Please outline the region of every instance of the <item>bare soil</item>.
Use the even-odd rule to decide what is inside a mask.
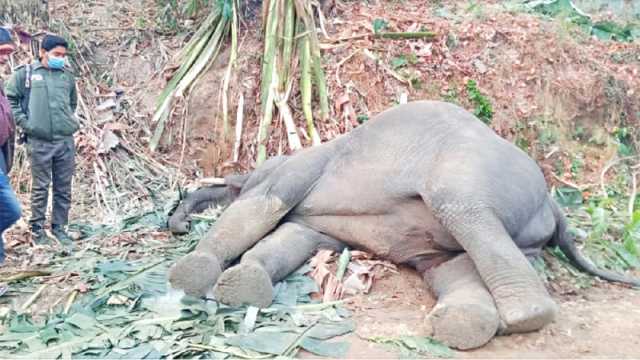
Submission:
[[[559,292],[551,290],[553,297],[560,307],[559,315],[555,322],[538,332],[497,337],[485,346],[476,350],[455,352],[455,358],[492,359],[530,359],[587,358],[638,358],[640,354],[640,291],[608,283],[597,283],[591,287],[583,290],[565,289]],[[435,299],[418,274],[411,269],[401,267],[398,272],[375,282],[370,294],[351,298],[347,305],[353,312],[357,328],[355,332],[340,339],[351,342],[351,346],[346,358],[363,359],[377,359],[398,358],[402,353],[397,349],[365,340],[377,336],[394,337],[425,334],[424,318],[435,304]],[[317,358],[312,355],[305,353],[302,358]]]

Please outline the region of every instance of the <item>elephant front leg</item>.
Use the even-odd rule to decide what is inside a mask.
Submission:
[[[219,302],[233,306],[250,305],[261,307],[267,307],[271,304],[273,297],[273,284],[283,279],[301,266],[321,248],[341,251],[345,246],[338,241],[304,226],[293,223],[284,223],[243,255],[239,264],[228,269],[221,275],[214,289],[214,296]]]
[[[168,276],[170,284],[174,288],[182,290],[189,296],[202,297],[209,295],[220,275],[229,265],[273,229],[290,208],[277,197],[268,196],[254,196],[241,199],[231,204],[198,244],[194,251],[181,258],[170,268]]]
[[[206,296],[216,283],[222,271],[260,240],[275,229],[278,224],[308,193],[322,174],[325,165],[331,154],[329,147],[315,147],[303,151],[293,158],[284,161],[252,188],[243,193],[227,208],[205,236],[198,244],[195,250],[178,261],[170,270],[169,277],[172,286],[184,290],[187,294],[195,296]]]
[[[485,344],[494,337],[498,329],[500,319],[493,299],[475,268],[472,259],[465,253],[434,268],[427,270],[424,274],[425,279],[439,300],[427,318],[427,324],[430,325],[433,337],[451,347],[463,350],[479,347]]]

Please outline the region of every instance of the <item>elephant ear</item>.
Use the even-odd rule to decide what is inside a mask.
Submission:
[[[247,180],[248,180],[249,176],[245,174],[246,175],[229,175],[225,176],[225,183],[229,190],[230,191],[232,192],[234,196],[238,196]]]

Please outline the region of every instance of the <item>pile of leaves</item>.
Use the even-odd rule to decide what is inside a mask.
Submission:
[[[157,358],[164,357],[267,358],[277,356],[293,356],[301,349],[323,356],[340,357],[348,350],[348,343],[329,340],[355,330],[349,312],[339,306],[339,302],[320,303],[311,300],[311,294],[320,291],[313,280],[305,274],[312,270],[307,264],[276,286],[273,305],[265,310],[252,307],[232,308],[210,301],[184,297],[166,289],[166,270],[174,260],[191,249],[210,224],[210,219],[194,221],[194,231],[181,242],[173,243],[160,240],[121,250],[121,257],[116,257],[103,247],[85,242],[74,255],[51,260],[43,273],[49,276],[16,281],[10,284],[11,290],[2,298],[2,303],[12,300],[14,304],[3,308],[3,323],[5,330],[0,337],[0,357],[51,358]],[[144,214],[117,227],[83,225],[83,231],[94,234],[89,241],[95,241],[99,238],[122,237],[127,233],[139,238],[153,237],[157,230],[158,213]],[[58,296],[57,302],[38,299],[44,288],[65,274],[75,280],[75,286]],[[21,294],[32,292],[35,287],[41,288],[20,307],[17,303]],[[49,310],[35,317],[28,309],[43,305]],[[138,255],[128,260],[127,254],[134,250]]]
[[[630,42],[636,39],[640,38],[640,25],[631,23],[624,24],[611,20],[595,20],[589,15],[582,11],[570,0],[542,0],[527,2],[527,6],[534,11],[553,17],[562,17],[566,21],[570,22],[578,26],[591,35],[601,40],[608,40]]]
[[[383,261],[372,258],[370,254],[361,251],[345,249],[338,257],[332,250],[320,250],[310,261],[311,270],[310,275],[321,290],[322,300],[325,302],[342,299],[346,296],[369,293],[375,280],[378,280],[392,273],[397,273],[397,269],[395,265],[387,261]]]

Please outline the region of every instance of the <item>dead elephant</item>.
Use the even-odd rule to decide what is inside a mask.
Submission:
[[[302,265],[320,248],[341,249],[345,246],[370,252],[399,264],[409,264],[419,271],[439,300],[428,317],[435,337],[453,347],[467,349],[484,345],[495,335],[537,330],[554,320],[557,308],[528,260],[538,255],[545,245],[556,245],[581,269],[606,279],[639,285],[639,281],[597,269],[578,252],[568,232],[566,218],[549,194],[542,174],[536,163],[520,149],[498,136],[470,113],[452,104],[432,101],[420,101],[399,106],[384,112],[350,133],[319,146],[303,150],[291,156],[272,158],[250,174],[231,177],[227,186],[200,190],[186,198],[169,221],[174,232],[187,232],[187,214],[215,203],[229,203],[228,207],[193,252],[180,259],[169,272],[171,285],[195,296],[204,296],[212,291],[218,301],[232,305],[249,304],[265,308],[272,302],[272,285]]]

